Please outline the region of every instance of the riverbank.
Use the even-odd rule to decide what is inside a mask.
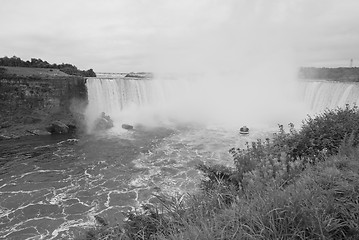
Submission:
[[[254,142],[244,149],[234,148],[230,149],[236,168],[202,165],[198,166],[206,178],[202,181],[200,193],[192,195],[168,196],[158,195],[159,205],[144,205],[142,211],[129,213],[126,221],[119,225],[110,225],[102,217],[97,218],[98,224],[96,228],[85,231],[84,235],[78,239],[223,239],[358,239],[359,235],[359,163],[358,158],[359,128],[356,123],[359,119],[358,107],[347,107],[343,109],[327,111],[313,118],[307,118],[301,129],[297,132],[291,124],[289,132],[285,132],[282,125],[272,139]]]
[[[62,72],[57,69],[41,68],[9,67],[0,67],[0,140],[15,138],[31,135],[44,135],[49,134],[46,129],[53,121],[60,121],[70,126],[73,126],[79,129],[83,129],[83,112],[87,102],[86,78],[76,76],[72,76]]]
[[[314,79],[331,81],[348,82],[359,82],[359,68],[357,67],[352,67],[330,68],[323,68],[307,67],[303,67],[299,69],[299,73],[298,74],[300,78],[305,79]]]

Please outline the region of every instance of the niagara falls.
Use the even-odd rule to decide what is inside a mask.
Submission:
[[[359,239],[359,125],[358,10],[359,4],[353,0],[338,1],[246,0],[217,1],[213,0],[185,1],[166,0],[116,1],[82,0],[76,1],[17,0],[2,3],[0,11],[0,193],[0,239],[18,240],[63,239],[79,240],[110,239],[160,240],[209,239]]]

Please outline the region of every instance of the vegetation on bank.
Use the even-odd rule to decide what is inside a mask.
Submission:
[[[306,67],[302,67],[299,71],[299,77],[305,79],[319,79],[336,81],[351,82],[359,82],[359,68],[357,67],[351,67],[329,68],[324,68]]]
[[[129,213],[128,218],[124,223],[110,226],[103,218],[97,217],[98,226],[86,232],[81,239],[207,239],[359,239],[359,128],[358,124],[359,116],[358,107],[347,107],[343,109],[328,110],[318,116],[306,118],[300,130],[295,130],[293,125],[289,124],[289,131],[285,131],[282,125],[272,139],[248,143],[245,149],[234,148],[230,149],[236,168],[200,165],[198,169],[202,171],[205,177],[200,186],[201,190],[198,194],[170,197],[158,196],[159,206],[143,206],[143,211]]]
[[[21,58],[14,56],[10,58],[5,56],[6,57],[0,58],[0,66],[19,67],[43,68],[59,69],[61,71],[67,74],[72,75],[86,77],[96,77],[96,75],[93,69],[85,70],[80,70],[75,66],[67,63],[57,64],[51,64],[46,61],[44,61],[40,59],[33,58],[32,57],[30,61],[25,61],[21,60]]]

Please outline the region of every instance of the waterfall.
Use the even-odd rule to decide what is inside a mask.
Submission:
[[[117,122],[127,122],[125,121],[133,122],[135,117],[137,122],[142,122],[138,119],[142,117],[148,120],[149,116],[145,113],[149,114],[161,111],[165,111],[170,105],[173,106],[189,92],[190,87],[188,81],[155,81],[144,79],[107,78],[91,78],[87,79],[88,98],[89,103],[86,112],[86,116],[89,129],[91,129],[95,121],[102,112],[104,112]]]
[[[165,80],[133,79],[120,76],[113,77],[103,76],[98,78],[88,78],[87,83],[89,101],[86,113],[87,124],[90,131],[99,115],[104,112],[111,117],[118,127],[122,123],[134,124],[138,123],[147,124],[161,124],[171,122],[195,122],[228,125],[239,127],[243,125],[275,125],[281,123],[286,124],[290,122],[298,123],[305,118],[307,114],[319,113],[327,108],[331,109],[345,106],[345,104],[359,104],[359,84],[322,81],[300,81],[297,89],[293,83],[291,88],[268,83],[264,86],[263,82],[230,80],[212,81],[203,78],[199,79],[169,79]],[[296,93],[290,89],[296,89],[297,97],[290,98]]]
[[[359,105],[359,84],[357,83],[336,82],[330,81],[307,81],[302,84],[303,90],[302,95],[305,103],[309,108],[311,112],[318,112],[322,111],[326,109],[333,109],[337,107],[343,107],[347,104],[353,105],[354,104]]]

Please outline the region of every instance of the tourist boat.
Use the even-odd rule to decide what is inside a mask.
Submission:
[[[241,135],[245,135],[249,134],[249,128],[245,126],[241,127],[239,132]]]

